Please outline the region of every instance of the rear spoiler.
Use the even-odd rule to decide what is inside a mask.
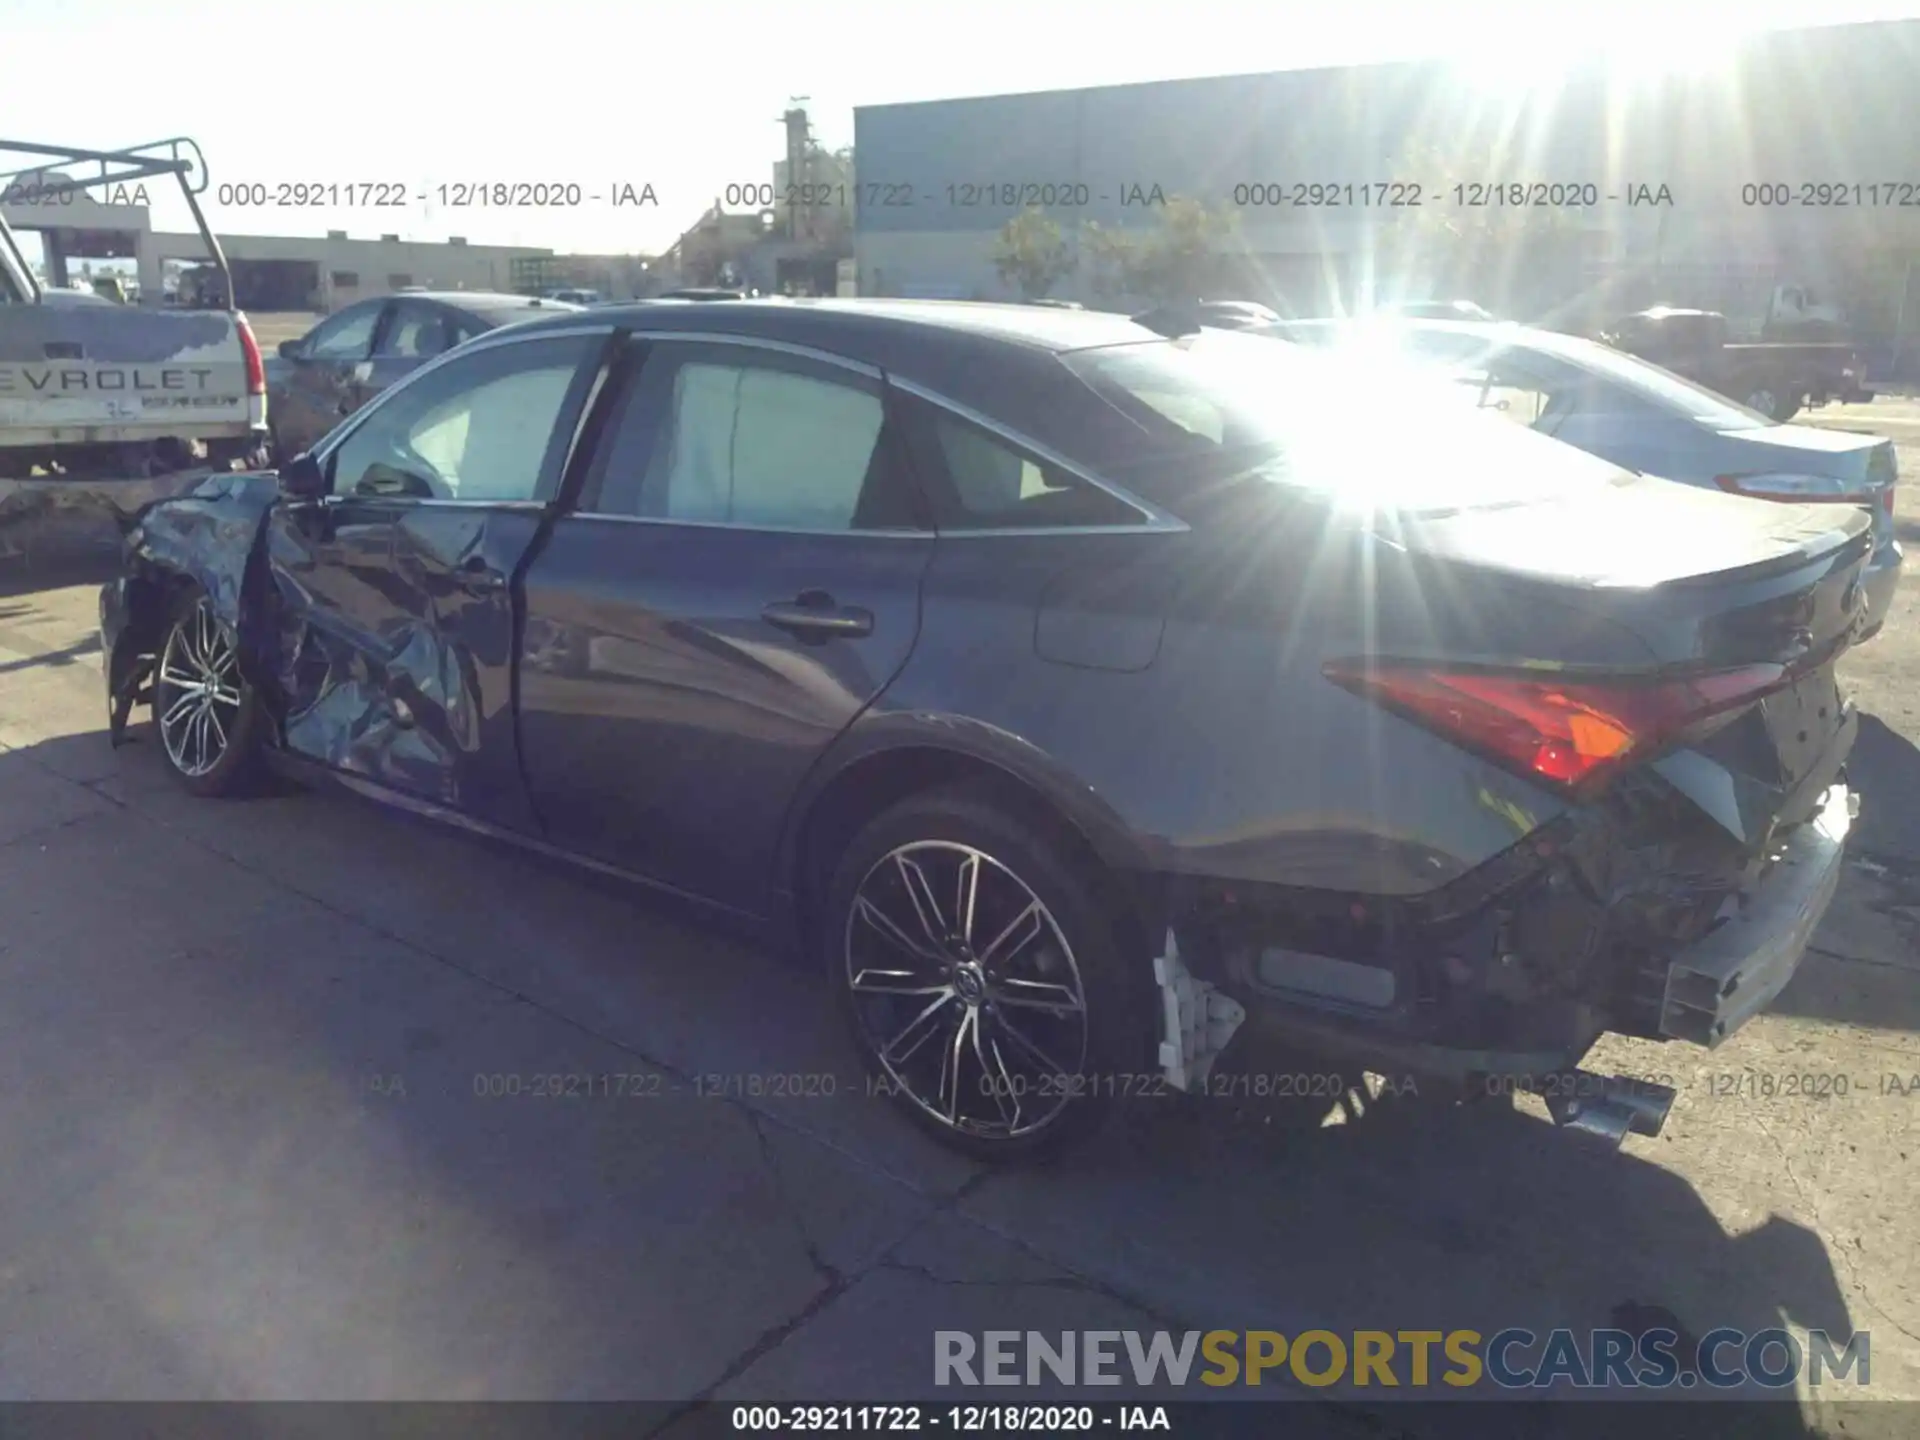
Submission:
[[[227,311],[236,310],[232,276],[224,253],[197,200],[209,183],[203,155],[196,141],[186,137],[176,137],[114,151],[90,150],[0,139],[0,155],[36,156],[36,163],[0,172],[0,195],[15,188],[21,177],[40,174],[50,166],[96,165],[98,173],[91,177],[69,177],[39,186],[69,196],[73,190],[126,183],[167,174],[175,176],[211,261],[222,278]],[[42,299],[41,290],[3,214],[0,214],[0,241],[19,268],[34,302]]]

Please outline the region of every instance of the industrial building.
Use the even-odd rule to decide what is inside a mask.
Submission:
[[[1134,232],[1154,225],[1175,195],[1236,215],[1234,288],[1301,313],[1320,313],[1396,285],[1394,235],[1436,221],[1436,206],[1462,221],[1488,223],[1492,209],[1453,187],[1538,185],[1570,235],[1563,247],[1585,283],[1610,273],[1667,276],[1706,266],[1753,284],[1790,270],[1808,284],[1863,247],[1920,244],[1920,20],[1761,33],[1689,72],[1626,74],[1590,66],[1529,89],[1481,68],[1429,62],[1295,71],[859,108],[854,119],[859,172],[856,250],[861,294],[1002,299],[1014,291],[995,271],[1000,231],[1023,207],[1037,202],[1057,223],[1078,267],[1050,292],[1063,299],[1098,300],[1088,224]],[[1506,223],[1535,223],[1543,209],[1529,208]]]
[[[853,285],[842,273],[851,257],[855,193],[850,152],[829,153],[815,141],[805,107],[795,104],[780,117],[785,142],[767,183],[729,188],[752,193],[718,197],[662,256],[557,254],[546,248],[473,244],[458,236],[444,242],[402,240],[397,233],[358,238],[336,230],[323,237],[219,233],[241,309],[330,312],[359,299],[411,288],[536,292],[563,287],[595,290],[608,299],[640,298],[676,286],[735,285],[771,293],[830,294]],[[26,172],[0,191],[0,213],[17,232],[38,236],[49,281],[61,287],[80,280],[88,269],[132,267],[143,303],[159,303],[184,283],[196,290],[213,278],[200,269],[209,258],[198,234],[153,231],[146,184],[90,184],[55,168]]]

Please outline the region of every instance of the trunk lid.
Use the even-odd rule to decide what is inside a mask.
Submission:
[[[1723,494],[1645,476],[1528,503],[1407,517],[1381,528],[1380,536],[1411,554],[1506,576],[1554,591],[1555,599],[1623,623],[1648,645],[1653,666],[1792,663],[1848,643],[1861,601],[1857,580],[1871,548],[1871,519],[1857,506],[1779,503]]]
[[[1449,577],[1426,582],[1440,610],[1452,595],[1471,596],[1475,609],[1496,605],[1534,613],[1559,606],[1633,636],[1645,650],[1568,666],[1569,653],[1515,655],[1505,662],[1578,681],[1591,674],[1632,684],[1641,676],[1714,674],[1751,666],[1782,666],[1780,683],[1764,698],[1727,713],[1716,727],[1655,758],[1651,767],[1747,848],[1810,812],[1843,763],[1858,723],[1836,684],[1834,662],[1858,633],[1865,610],[1860,579],[1872,546],[1871,518],[1859,506],[1789,504],[1744,498],[1658,480],[1635,478],[1617,486],[1571,494],[1561,500],[1407,519],[1390,536],[1409,558],[1445,562]],[[1496,657],[1462,654],[1475,663]]]
[[[1892,440],[1875,435],[1793,426],[1781,426],[1758,430],[1724,432],[1726,460],[1733,470],[1719,483],[1737,489],[1768,490],[1771,476],[1787,477],[1787,484],[1804,475],[1831,480],[1833,495],[1824,502],[1866,505],[1873,515],[1876,548],[1894,541],[1893,502],[1898,477],[1897,456]]]

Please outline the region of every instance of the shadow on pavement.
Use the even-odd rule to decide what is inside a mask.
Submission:
[[[1676,1319],[1693,1337],[1723,1326],[1754,1333],[1790,1321],[1846,1340],[1851,1320],[1823,1240],[1780,1215],[1733,1235],[1648,1140],[1608,1153],[1509,1105],[1452,1106],[1409,1093],[1350,1100],[1340,1125],[1223,1074],[1216,1097],[1145,1101],[1086,1148],[1049,1167],[984,1174],[930,1147],[862,1086],[811,976],[634,899],[324,795],[197,803],[168,786],[147,746],[117,752],[92,733],[0,755],[0,912],[9,916],[0,985],[0,1153],[41,1157],[0,1215],[40,1233],[4,1235],[0,1246],[57,1273],[38,1309],[0,1296],[0,1330],[44,1338],[9,1356],[18,1378],[65,1346],[104,1387],[186,1352],[196,1361],[166,1393],[684,1398],[748,1354],[757,1399],[872,1397],[876,1363],[898,1397],[930,1391],[933,1330],[1032,1324],[1038,1289],[882,1262],[936,1207],[1076,1277],[1074,1326],[1129,1306],[1169,1329],[1578,1329]],[[645,1098],[484,1098],[486,1076],[657,1076]],[[814,1099],[712,1093],[722,1077],[836,1075]],[[1745,1435],[1813,1435],[1786,1403],[1740,1423]],[[107,1298],[84,1310],[58,1298],[80,1292]]]
[[[1850,841],[1850,848],[1884,862],[1902,858],[1920,868],[1920,748],[1874,715],[1864,714],[1847,766],[1850,783],[1860,791],[1862,813]]]
[[[17,527],[0,526],[0,600],[81,584],[103,584],[118,571],[118,532],[110,529],[90,535],[67,529],[49,536]],[[26,544],[23,553],[8,554],[10,540],[15,545]]]

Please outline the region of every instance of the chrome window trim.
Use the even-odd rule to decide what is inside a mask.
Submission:
[[[832,528],[748,524],[726,521],[683,519],[668,517],[638,516],[595,511],[567,510],[560,514],[559,519],[578,519],[642,525],[725,530],[730,532],[830,537],[934,540],[948,533],[924,529],[871,529],[842,527]]]
[[[942,528],[937,532],[944,538],[977,538],[1030,535],[1103,535],[1163,533],[1186,533],[1189,525],[1029,436],[936,391],[909,380],[893,376],[891,385],[986,431],[1107,494],[1138,512],[1143,518],[1139,524],[1071,526],[1002,527],[980,526]]]
[[[762,337],[692,331],[645,329],[632,329],[627,333],[634,340],[685,342],[724,345],[764,350],[819,362],[855,373],[879,383],[885,383],[887,378],[878,366],[802,344]]]
[[[329,494],[320,498],[321,507],[329,508],[351,501],[364,503],[369,501],[411,508],[508,510],[526,512],[545,512],[552,502],[536,500],[501,500],[434,498],[397,495],[363,494],[357,492],[346,495]]]

